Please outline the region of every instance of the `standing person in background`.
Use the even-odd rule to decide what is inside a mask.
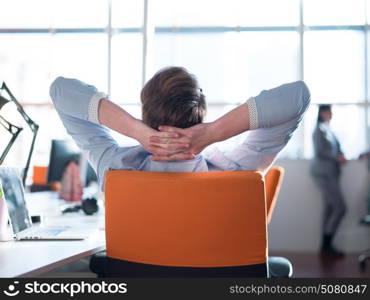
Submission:
[[[321,254],[341,257],[345,254],[338,250],[333,246],[332,242],[340,223],[346,212],[346,205],[340,188],[339,181],[341,166],[347,162],[341,150],[340,145],[330,126],[330,122],[332,118],[331,105],[320,105],[319,108],[317,125],[313,134],[314,156],[311,166],[311,173],[321,192],[324,203]]]
[[[369,151],[362,153],[359,157],[359,159],[367,159],[368,163],[368,169],[370,173],[370,149]],[[368,207],[367,215],[370,215],[370,185],[368,188],[367,201],[368,205],[367,209]]]

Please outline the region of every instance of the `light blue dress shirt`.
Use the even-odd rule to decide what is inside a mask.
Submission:
[[[78,80],[59,77],[50,86],[50,95],[57,111],[67,131],[87,157],[97,174],[100,187],[104,188],[104,175],[107,170],[118,169],[163,172],[193,172],[218,171],[257,170],[265,173],[276,158],[278,154],[288,142],[301,121],[310,101],[310,93],[305,83],[301,81],[285,84],[270,90],[264,90],[257,96],[246,100],[249,108],[250,130],[244,142],[225,153],[215,149],[206,156],[202,154],[197,155],[194,159],[169,162],[159,162],[151,160],[151,154],[140,145],[134,146],[120,146],[111,136],[108,129],[99,123],[98,114],[99,101],[107,96],[97,90],[94,86],[88,85]]]

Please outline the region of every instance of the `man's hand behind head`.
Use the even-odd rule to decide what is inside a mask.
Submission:
[[[210,133],[211,125],[213,123],[201,123],[185,129],[169,126],[160,126],[159,129],[160,133],[176,133],[178,137],[164,137],[157,134],[150,136],[150,146],[157,151],[153,152],[152,160],[159,161],[170,161],[177,160],[192,159],[205,148],[209,145],[213,143],[212,136]],[[186,150],[181,150],[181,146],[185,145],[188,146]],[[173,151],[173,154],[168,154],[168,151]]]

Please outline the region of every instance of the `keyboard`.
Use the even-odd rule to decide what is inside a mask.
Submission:
[[[24,239],[44,239],[51,238],[56,236],[60,233],[66,230],[64,229],[59,229],[61,228],[56,229],[48,228],[35,228],[33,229],[28,231],[21,235],[21,238]]]

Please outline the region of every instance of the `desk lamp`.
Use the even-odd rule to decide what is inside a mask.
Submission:
[[[1,116],[1,110],[3,106],[9,102],[13,102],[16,106],[19,113],[31,129],[33,136],[30,148],[28,154],[27,162],[22,174],[22,181],[24,186],[25,183],[30,163],[39,126],[27,115],[23,108],[10,91],[6,85],[4,81],[0,88],[0,125],[6,129],[12,136],[6,147],[0,157],[0,166],[4,160],[19,134],[23,128],[15,126],[9,122]],[[4,91],[7,97],[2,92]]]

